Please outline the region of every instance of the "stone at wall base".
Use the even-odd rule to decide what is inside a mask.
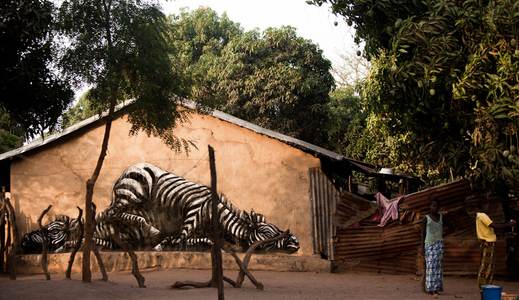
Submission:
[[[140,270],[153,269],[157,270],[176,269],[211,269],[211,257],[209,252],[185,252],[175,251],[153,252],[143,251],[141,252],[136,252],[138,259]],[[316,256],[297,256],[281,254],[254,254],[249,265],[250,270],[278,271],[301,272],[331,272],[331,267],[330,261],[322,259]],[[113,252],[101,252],[104,264],[107,272],[122,271],[127,271],[131,270],[131,261],[128,255],[123,252]],[[18,260],[16,272],[20,274],[35,274],[42,273],[41,262],[41,255],[36,254],[18,256]],[[48,259],[48,268],[50,273],[65,273],[68,263],[70,253],[61,253],[57,254],[49,254]],[[223,258],[224,269],[229,270],[238,270],[238,267],[231,255],[224,253]],[[81,269],[82,252],[78,252],[72,270],[73,273],[79,273]],[[99,272],[96,257],[92,254],[91,258],[92,272]],[[243,254],[239,254],[240,258],[243,258]]]

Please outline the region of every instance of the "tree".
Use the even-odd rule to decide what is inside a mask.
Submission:
[[[60,18],[61,28],[70,41],[70,45],[64,51],[60,65],[72,81],[88,83],[92,86],[89,98],[97,107],[109,110],[98,161],[91,177],[86,181],[85,218],[85,240],[83,256],[83,281],[91,282],[90,263],[90,254],[93,236],[92,217],[92,200],[94,188],[107,152],[110,133],[116,103],[128,99],[134,99],[134,103],[128,108],[128,120],[132,125],[131,132],[135,133],[141,130],[148,134],[159,136],[171,147],[178,150],[188,146],[188,142],[175,137],[171,130],[177,122],[183,120],[185,112],[177,110],[177,95],[182,95],[183,89],[177,80],[178,76],[170,59],[171,49],[169,39],[168,23],[156,1],[106,0],[64,0],[60,8]]]
[[[217,99],[224,111],[259,125],[314,143],[321,144],[325,137],[324,127],[327,119],[326,104],[329,100],[329,93],[334,85],[334,80],[330,72],[331,63],[322,56],[322,52],[315,44],[298,36],[292,27],[268,28],[261,34],[256,31],[248,32],[239,38],[232,40],[209,70],[208,75],[212,84],[210,90],[214,91]]]
[[[88,90],[82,94],[76,104],[65,112],[62,116],[61,124],[61,128],[63,129],[97,114],[99,114],[103,111],[98,107],[94,107],[97,103],[89,99],[90,90]]]
[[[172,40],[172,46],[177,50],[178,54],[176,58],[179,68],[183,74],[182,78],[186,80],[191,88],[190,95],[198,99],[200,104],[212,105],[205,98],[198,96],[205,93],[201,91],[207,79],[206,74],[208,67],[207,63],[212,61],[217,57],[221,55],[222,51],[229,41],[243,34],[239,24],[230,20],[225,13],[221,17],[213,10],[209,8],[199,8],[191,12],[183,10],[178,16],[174,15],[170,16]]]
[[[0,3],[0,58],[0,105],[9,116],[10,123],[19,125],[23,129],[22,133],[29,138],[42,134],[48,129],[52,130],[57,123],[59,117],[73,99],[73,93],[67,82],[54,71],[55,46],[53,40],[55,33],[55,21],[53,15],[56,9],[52,1],[29,0],[29,1],[7,0]]]
[[[359,54],[351,52],[346,52],[340,55],[339,55],[341,60],[338,65],[333,68],[332,72],[334,76],[338,87],[353,87],[358,90],[360,84],[364,81],[367,76],[369,69],[369,62],[363,57]]]
[[[191,83],[190,97],[197,102],[216,108],[256,124],[311,142],[321,144],[327,139],[324,129],[326,121],[326,105],[329,100],[329,92],[335,84],[331,73],[331,63],[323,57],[321,50],[312,42],[297,36],[295,29],[291,27],[270,28],[261,33],[256,30],[243,33],[238,24],[232,22],[224,15],[219,17],[210,9],[198,9],[191,13],[184,13],[172,19],[174,46],[180,51],[185,71]]]
[[[503,181],[510,187],[517,186],[518,165],[515,160],[517,141],[515,134],[518,127],[516,103],[519,98],[517,68],[519,61],[517,41],[519,24],[519,3],[515,1],[413,1],[391,0],[378,1],[358,0],[314,0],[314,4],[331,3],[333,11],[342,15],[357,29],[357,41],[365,40],[364,55],[372,61],[371,71],[362,94],[365,108],[387,131],[387,138],[392,137],[397,143],[392,150],[398,149],[401,154],[392,159],[394,165],[406,165],[409,170],[427,180],[445,179],[458,176],[467,176],[486,187],[492,187]]]
[[[21,146],[23,141],[23,131],[21,127],[17,125],[12,122],[8,113],[4,109],[0,108],[0,153],[2,153]]]
[[[326,131],[328,136],[327,139],[326,148],[332,149],[337,152],[349,155],[349,157],[357,159],[364,159],[362,151],[357,151],[358,147],[358,141],[362,139],[362,135],[366,122],[367,115],[363,110],[360,97],[355,90],[355,87],[351,85],[345,85],[331,92],[327,110],[329,114]]]

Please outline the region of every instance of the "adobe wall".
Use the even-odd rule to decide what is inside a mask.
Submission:
[[[207,145],[212,145],[215,150],[219,193],[223,193],[241,210],[254,210],[265,215],[268,221],[275,224],[283,230],[289,228],[299,239],[301,248],[296,255],[312,255],[311,226],[311,215],[308,168],[321,166],[319,160],[311,155],[273,139],[210,116],[193,114],[189,122],[175,129],[175,135],[193,141],[199,149],[192,148],[190,154],[173,152],[159,138],[149,137],[143,132],[129,137],[130,126],[125,117],[114,120],[107,156],[95,189],[94,200],[101,212],[110,202],[112,185],[127,166],[141,162],[149,162],[195,182],[209,185],[210,180]],[[20,232],[24,233],[37,228],[36,221],[43,209],[52,204],[51,217],[57,214],[77,215],[76,206],[84,207],[85,182],[95,167],[105,126],[91,129],[84,133],[46,147],[41,151],[33,152],[13,161],[11,168],[11,194],[17,215]]]

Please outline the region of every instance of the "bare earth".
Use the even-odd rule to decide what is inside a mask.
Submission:
[[[86,299],[154,299],[216,299],[216,289],[211,288],[203,289],[173,290],[168,287],[176,281],[183,280],[206,281],[210,276],[210,270],[185,270],[175,270],[142,272],[146,279],[147,289],[138,288],[132,275],[128,273],[110,273],[110,282],[102,282],[98,280],[100,274],[94,274],[96,280],[91,284],[82,283],[78,274],[74,275],[72,280],[65,280],[63,274],[53,274],[51,281],[45,281],[43,275],[20,276],[17,281],[11,281],[6,276],[0,277],[0,299],[69,299],[73,300]],[[422,292],[419,278],[411,275],[386,275],[350,273],[343,274],[315,273],[259,272],[252,272],[266,286],[264,291],[257,290],[247,280],[243,288],[237,289],[225,285],[225,298],[230,299],[283,299],[375,299],[433,299]],[[480,299],[475,278],[459,277],[445,277],[445,293],[441,295],[439,299]],[[519,292],[519,282],[505,281],[496,281],[508,292]],[[231,278],[235,278],[236,273],[226,272]]]

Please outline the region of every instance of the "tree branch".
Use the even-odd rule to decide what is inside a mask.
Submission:
[[[50,280],[51,279],[50,274],[48,270],[48,232],[47,228],[42,225],[42,220],[45,215],[49,212],[53,205],[49,205],[40,215],[37,221],[40,231],[42,234],[42,247],[41,262],[42,268],[46,278],[46,280]]]
[[[66,277],[67,279],[71,279],[71,272],[72,266],[74,262],[77,251],[80,249],[84,235],[84,225],[82,221],[82,217],[83,211],[79,206],[77,207],[78,211],[78,216],[76,220],[78,220],[79,231],[79,235],[77,240],[70,255],[66,272]]]

